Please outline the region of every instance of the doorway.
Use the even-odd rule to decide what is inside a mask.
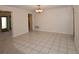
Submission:
[[[1,39],[11,38],[12,36],[12,31],[11,18],[11,12],[9,11],[0,11],[0,39],[3,40]]]
[[[2,32],[8,31],[8,25],[7,27],[8,23],[8,20],[7,22],[8,18],[7,16],[1,16],[0,18],[0,22],[1,26],[0,24],[1,29],[1,33]]]
[[[7,32],[11,30],[11,12],[5,11],[0,11],[0,32]]]
[[[28,31],[30,32],[34,31],[32,29],[32,14],[28,14]]]

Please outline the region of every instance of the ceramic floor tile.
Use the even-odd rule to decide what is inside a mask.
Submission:
[[[32,32],[25,34],[19,36],[14,38],[9,37],[10,33],[4,33],[2,36],[0,33],[0,53],[3,53],[6,54],[4,53],[9,54],[22,54],[20,53],[25,54],[73,54],[78,52],[76,51],[73,39],[74,38],[70,35],[58,33],[54,33],[48,32],[38,31],[40,32]],[[7,36],[5,35],[8,34]],[[3,37],[4,36],[6,37]]]

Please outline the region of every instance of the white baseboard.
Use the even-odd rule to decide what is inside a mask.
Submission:
[[[57,33],[62,34],[69,35],[73,36],[73,34],[66,33],[62,32],[55,32],[49,31],[37,30],[33,30],[36,31],[47,32]]]
[[[15,37],[28,33],[27,31],[26,33],[22,33],[13,35],[13,37]]]

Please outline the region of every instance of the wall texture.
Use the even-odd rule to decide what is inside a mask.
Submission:
[[[74,10],[75,20],[74,18],[75,22],[75,39],[74,37],[75,41],[75,44],[78,51],[79,53],[79,6],[74,6]]]
[[[61,33],[69,34],[73,34],[73,14],[72,7],[64,7],[62,8],[56,8],[52,9],[44,10],[44,12],[39,14],[37,13],[36,12],[35,17],[34,24],[35,22],[34,26],[39,26],[39,29],[35,29],[35,30],[42,31],[54,32]]]
[[[57,8],[53,9],[44,10],[44,12],[40,14],[33,13],[33,29],[36,30],[34,27],[37,26],[39,26],[39,29],[37,30],[41,31],[56,32],[69,34],[73,34],[73,21],[72,12],[72,8],[70,7],[65,7],[61,8]],[[12,22],[12,27],[13,37],[23,34],[28,32],[28,13],[32,13],[31,12],[23,9],[11,7],[5,6],[0,6],[0,10],[5,11],[11,11],[12,13],[11,12]]]
[[[16,37],[17,36],[28,32],[28,15],[29,11],[22,9],[12,7],[4,6],[0,6],[0,10],[5,11],[11,11],[12,12],[11,15],[12,19],[11,17],[12,23],[12,29],[13,37]]]

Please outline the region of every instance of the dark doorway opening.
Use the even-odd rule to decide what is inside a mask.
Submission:
[[[0,11],[0,32],[7,32],[11,30],[11,12],[5,11]]]

